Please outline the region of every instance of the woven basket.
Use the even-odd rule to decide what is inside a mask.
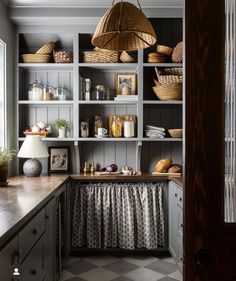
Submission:
[[[148,63],[164,63],[166,60],[165,55],[160,53],[149,53],[148,56],[148,60],[147,58]]]
[[[171,84],[166,84],[162,85],[160,84],[153,87],[153,90],[158,98],[161,100],[181,100],[182,98],[182,83],[173,83]]]
[[[23,54],[22,57],[24,63],[48,63],[50,60],[50,55],[42,54]]]
[[[83,51],[82,54],[82,61],[85,63],[117,63],[119,59],[119,53],[115,51],[111,51],[96,50],[92,51]]]
[[[125,51],[123,51],[120,56],[120,61],[122,61],[124,63],[131,63],[135,62],[135,59],[131,56]]]
[[[173,51],[173,49],[167,46],[161,45],[157,45],[157,52],[164,54],[168,56],[171,56]]]
[[[183,130],[181,129],[169,129],[168,132],[172,138],[182,138],[183,132]]]
[[[53,51],[53,55],[55,63],[73,63],[73,53],[70,51]]]
[[[155,69],[158,80],[158,83],[163,85],[164,84],[181,83],[182,83],[183,79],[183,77],[178,75],[161,75],[161,73],[156,67]]]
[[[36,54],[46,54],[50,55],[53,51],[55,47],[55,43],[53,42],[49,42],[47,43],[40,48],[40,49],[36,51]]]
[[[172,55],[172,61],[176,63],[181,63],[183,60],[183,42],[179,42],[176,47],[175,47],[173,52]]]
[[[167,75],[177,75],[182,76],[183,74],[183,69],[182,67],[179,67],[175,68],[165,68],[163,69],[163,73]]]

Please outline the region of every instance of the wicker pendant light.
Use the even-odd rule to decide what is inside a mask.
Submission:
[[[100,20],[96,29],[94,35],[92,39],[92,44],[97,47],[104,49],[120,51],[126,50],[126,51],[146,48],[156,43],[156,37],[155,32],[151,24],[147,18],[143,13],[140,5],[138,0],[140,10],[134,5],[128,2],[121,1],[112,6]]]

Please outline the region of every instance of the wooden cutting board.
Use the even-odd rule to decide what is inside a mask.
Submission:
[[[115,172],[95,172],[95,175],[117,175],[122,173],[119,171]]]
[[[179,173],[170,173],[166,172],[166,173],[153,172],[152,175],[155,176],[170,176],[179,177],[183,174]]]

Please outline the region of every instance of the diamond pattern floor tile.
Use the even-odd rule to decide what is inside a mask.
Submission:
[[[95,256],[89,256],[83,259],[83,260],[87,262],[95,265],[99,267],[107,265],[116,261],[119,261],[119,259],[115,257],[108,255],[103,256],[101,255],[95,255],[97,256],[93,255]]]
[[[131,263],[129,263],[123,260],[119,260],[119,261],[114,262],[105,266],[105,268],[113,272],[117,273],[121,275],[125,275],[124,274],[139,268],[138,266]]]
[[[64,266],[61,277],[59,281],[158,281],[182,281],[182,275],[178,269],[173,258],[171,257],[157,257],[141,254],[128,255],[124,252],[118,252],[113,255],[106,254],[94,255],[96,254],[89,255],[85,253],[83,256],[74,256],[70,257],[64,261],[65,266]]]
[[[178,280],[178,281],[182,281],[183,279],[181,272],[178,270],[174,272],[173,273],[168,275],[168,277],[171,277]]]
[[[79,276],[88,281],[110,281],[120,276],[118,274],[105,269],[106,268],[98,267],[90,271],[80,274]]]
[[[158,258],[150,256],[145,256],[139,255],[141,256],[132,256],[123,258],[123,260],[134,264],[142,267],[143,266],[149,265],[150,264],[158,260]]]
[[[168,263],[170,262],[161,261],[157,261],[153,263],[146,266],[145,267],[149,269],[163,274],[164,275],[168,275],[176,271],[177,269],[177,268],[176,264]]]
[[[127,277],[131,279],[131,280],[138,281],[155,281],[159,280],[164,277],[164,275],[160,273],[156,272],[146,268],[139,268],[139,269],[132,271],[124,275]]]
[[[65,265],[64,268],[67,271],[75,275],[77,275],[81,273],[86,272],[95,268],[96,268],[96,266],[89,263],[85,261],[81,260],[71,263]]]

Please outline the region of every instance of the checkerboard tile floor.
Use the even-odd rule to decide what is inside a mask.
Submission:
[[[90,255],[81,257],[73,256],[69,257],[65,262],[61,276],[60,281],[131,281],[182,281],[182,275],[176,265],[174,260],[170,257],[159,257],[143,255],[126,256],[114,255],[100,255]]]

